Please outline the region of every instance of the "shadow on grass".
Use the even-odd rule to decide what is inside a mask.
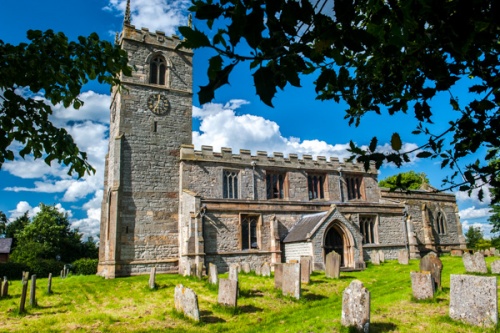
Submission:
[[[370,331],[371,333],[382,332],[389,332],[394,331],[397,329],[397,325],[396,325],[392,323],[384,323],[377,322],[373,323],[370,323]]]
[[[262,291],[260,290],[250,290],[242,289],[244,290],[239,290],[239,296],[244,298],[248,298],[263,297],[264,295]]]
[[[241,313],[254,313],[261,312],[264,310],[261,308],[259,308],[252,305],[246,305],[242,306],[239,306],[238,308]]]
[[[204,310],[206,311],[200,311],[200,320],[201,322],[210,324],[211,323],[224,323],[227,321],[222,318],[214,316],[212,311],[208,311]]]
[[[307,293],[303,294],[302,298],[308,301],[317,301],[322,300],[327,298],[326,296],[317,294],[310,293]]]

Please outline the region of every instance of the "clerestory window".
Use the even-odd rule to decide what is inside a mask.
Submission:
[[[241,250],[259,249],[261,248],[260,225],[260,215],[250,215],[243,214],[240,215],[241,233]]]

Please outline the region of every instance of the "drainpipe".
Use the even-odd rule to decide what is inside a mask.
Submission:
[[[340,201],[343,202],[344,202],[343,192],[342,185],[342,168],[340,168],[338,169],[339,175],[339,183],[338,181],[340,196]]]
[[[255,170],[256,162],[254,161],[252,161],[251,164],[253,170],[252,171],[252,186],[253,196],[253,200],[256,200],[255,185]]]

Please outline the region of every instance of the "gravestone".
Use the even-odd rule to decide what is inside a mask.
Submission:
[[[244,262],[243,264],[242,262],[241,269],[242,271],[247,274],[251,272],[251,268],[249,263],[248,262]]]
[[[269,263],[267,262],[265,262],[262,266],[261,273],[263,277],[270,277],[271,275],[271,267]]]
[[[283,264],[281,263],[277,263],[279,264],[275,264],[274,274],[274,278],[275,288],[277,289],[281,289],[282,287],[283,269]]]
[[[190,266],[191,266],[190,271],[190,275],[188,276],[197,276],[198,270],[197,272],[197,267],[196,263],[191,263]]]
[[[325,274],[327,278],[337,278],[337,280],[340,276],[340,272],[341,258],[340,254],[339,254],[334,251],[331,252],[326,255],[325,266]]]
[[[52,288],[51,290],[52,284],[52,273],[49,273],[48,279],[47,292],[49,295],[52,294]]]
[[[238,270],[239,265],[237,264],[231,264],[229,267],[229,277],[227,277],[231,280],[238,281],[238,276],[239,268]]]
[[[299,261],[302,265],[302,260],[308,260],[309,262],[309,273],[311,274],[313,271],[313,257],[311,256],[300,256],[300,261]]]
[[[25,279],[25,275],[23,271],[22,286],[22,287],[20,303],[19,313],[24,313],[25,311],[26,295],[27,297],[28,281],[26,277]]]
[[[490,250],[488,249],[487,248],[484,252],[484,256],[487,257],[491,256]]]
[[[211,263],[209,263],[209,283],[212,284],[217,284],[218,282],[218,272],[217,267],[215,264]],[[237,277],[236,280],[237,282]]]
[[[379,252],[374,250],[373,249],[370,253],[371,263],[374,265],[380,265],[380,259]]]
[[[149,283],[149,287],[150,289],[154,289],[156,284],[155,281],[156,271],[156,267],[152,267],[150,272]]]
[[[385,255],[383,251],[381,250],[378,251],[379,257],[379,259],[381,263],[384,263],[385,261]]]
[[[282,291],[283,295],[290,296],[300,300],[301,292],[301,272],[300,263],[287,263],[283,264],[282,281]]]
[[[434,282],[434,290],[441,290],[441,277],[443,265],[437,254],[433,252],[430,252],[422,258],[421,257],[420,264],[420,272],[426,271],[430,272]]]
[[[258,276],[262,275],[261,274],[261,268],[262,268],[261,264],[256,264],[255,269],[255,274]]]
[[[1,290],[0,297],[7,297],[8,295],[8,281],[6,276],[4,276],[3,281],[1,286]]]
[[[34,273],[31,277],[31,281],[30,296],[30,305],[31,307],[35,307],[37,306],[36,293],[36,276]]]
[[[418,300],[432,299],[434,297],[435,285],[433,278],[430,272],[426,271],[422,271],[420,272],[410,272],[412,288],[413,297]]]
[[[491,263],[491,273],[494,274],[500,274],[500,260],[496,260]]]
[[[452,249],[451,252],[451,256],[462,256],[464,252],[462,249]]]
[[[300,264],[301,270],[301,282],[306,284],[310,282],[310,275],[311,271],[310,264],[310,259],[308,258],[301,258]]]
[[[408,251],[405,249],[403,249],[398,252],[398,263],[402,265],[407,265],[409,264]]]
[[[200,321],[200,316],[197,296],[192,289],[185,287],[181,284],[180,284],[175,287],[174,294],[174,299],[175,309],[180,312],[183,312],[186,316],[191,318],[196,321]]]
[[[466,253],[462,256],[463,260],[463,262],[466,272],[473,273],[488,273],[486,263],[484,257],[484,255],[479,252],[475,252],[473,255]]]
[[[237,306],[238,286],[238,282],[233,280],[227,279],[220,279],[219,282],[218,299],[218,303],[225,306],[230,306],[235,307]]]
[[[184,275],[185,276],[191,276],[191,267],[192,267],[190,262],[189,260],[185,266]]]
[[[452,319],[463,321],[476,326],[496,327],[498,320],[497,285],[497,277],[487,277],[467,275],[460,275],[450,274],[450,297],[449,314]]]
[[[366,289],[361,281],[357,280],[353,280],[347,288],[343,291],[342,308],[341,323],[343,326],[355,328],[358,332],[362,332],[369,333],[370,317],[370,292]]]

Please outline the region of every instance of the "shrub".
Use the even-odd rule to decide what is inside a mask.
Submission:
[[[54,259],[39,259],[30,263],[30,274],[36,274],[40,278],[46,278],[51,272],[53,276],[58,276],[62,269],[63,271],[64,263],[61,262]]]
[[[3,279],[4,276],[6,276],[8,280],[20,280],[22,277],[22,272],[24,271],[28,271],[30,270],[28,266],[26,264],[13,262],[8,262],[6,263],[1,263],[0,266],[0,279]]]
[[[74,274],[79,275],[93,275],[97,273],[98,259],[96,259],[82,258],[75,261],[72,263]]]

